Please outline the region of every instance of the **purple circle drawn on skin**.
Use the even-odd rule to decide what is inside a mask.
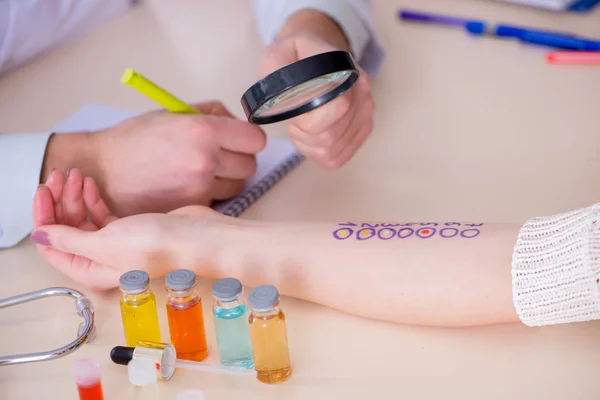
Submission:
[[[338,240],[345,240],[349,238],[354,232],[352,229],[348,228],[340,228],[333,232],[333,234],[334,238]]]
[[[428,228],[422,228],[416,231],[416,235],[421,238],[423,239],[427,239],[432,237],[436,232],[436,229],[427,227]],[[423,231],[430,231],[424,234]]]
[[[414,232],[415,231],[411,228],[403,228],[398,230],[397,235],[400,239],[404,239],[410,237]],[[403,232],[407,230],[408,234],[403,234]]]
[[[462,224],[458,222],[446,222],[445,225],[448,226],[459,226]]]
[[[369,228],[364,228],[358,231],[357,230],[356,236],[357,240],[366,240],[372,238],[376,233],[375,229]],[[363,235],[363,231],[364,233],[365,231],[369,233],[367,233],[368,236]]]
[[[446,238],[451,238],[457,236],[459,232],[459,230],[455,228],[443,228],[445,229],[441,229],[439,233],[441,237]],[[449,235],[448,235],[444,233],[446,231],[452,231],[454,232]]]
[[[377,234],[379,239],[383,240],[387,240],[391,239],[396,235],[396,231],[395,229],[387,228],[383,228],[379,230]]]
[[[480,230],[476,229],[467,229],[462,231],[461,231],[460,235],[464,238],[469,238],[467,239],[473,238],[477,236],[481,233]],[[467,232],[473,232],[473,234],[467,234]]]

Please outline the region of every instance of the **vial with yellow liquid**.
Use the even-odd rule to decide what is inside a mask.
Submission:
[[[123,274],[120,278],[120,283],[121,295],[120,304],[122,319],[126,342],[126,346],[133,347],[137,346],[139,342],[143,341],[160,342],[160,331],[155,296],[149,287],[149,277],[147,273],[142,271],[134,270]]]
[[[291,375],[291,365],[287,339],[285,315],[279,306],[279,294],[276,288],[270,285],[264,285],[253,289],[249,294],[249,302],[251,309],[249,318],[251,338],[257,379],[262,382],[270,384],[280,383],[288,379]]]

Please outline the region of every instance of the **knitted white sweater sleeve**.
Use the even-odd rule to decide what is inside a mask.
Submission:
[[[534,218],[526,222],[519,234],[514,250],[512,265],[513,300],[518,316],[525,325],[534,326],[586,321],[600,319],[600,203],[590,207],[563,214],[548,217]]]

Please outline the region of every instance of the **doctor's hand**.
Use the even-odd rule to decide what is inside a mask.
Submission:
[[[370,80],[362,69],[360,78],[351,89],[341,96],[325,105],[310,112],[289,120],[288,131],[289,136],[299,151],[307,157],[330,169],[336,169],[345,164],[357,151],[373,130],[373,119],[374,103],[370,90]],[[294,62],[318,54],[338,50],[349,50],[347,39],[339,26],[328,17],[315,10],[304,10],[296,13],[290,17],[274,42],[265,49],[260,60],[259,71],[261,77]]]
[[[116,215],[123,216],[149,212],[167,212],[186,205],[208,205],[214,200],[222,200],[234,197],[244,189],[244,180],[252,176],[256,169],[255,153],[263,149],[266,141],[265,133],[258,127],[233,117],[220,102],[213,102],[196,105],[204,114],[192,115],[173,114],[162,110],[142,114],[103,131],[53,135],[48,144],[41,179],[45,179],[54,168],[66,173],[72,167],[78,168],[87,176],[93,177],[98,184],[101,194]]]

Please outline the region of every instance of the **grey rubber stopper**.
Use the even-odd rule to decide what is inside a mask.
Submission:
[[[270,285],[264,285],[255,288],[250,291],[249,296],[249,303],[252,308],[257,311],[265,311],[271,309],[279,300],[279,295],[278,291],[274,286]]]
[[[149,276],[146,272],[138,270],[132,270],[134,271],[129,271],[121,275],[119,282],[121,288],[125,290],[139,290],[143,289],[149,285]]]
[[[165,279],[165,284],[168,289],[175,290],[185,290],[191,288],[196,282],[196,275],[192,271],[185,269],[181,269],[170,272]]]
[[[232,278],[225,278],[216,281],[212,287],[212,294],[214,298],[220,301],[232,301],[236,299],[242,292],[243,288],[241,283],[238,279]]]

